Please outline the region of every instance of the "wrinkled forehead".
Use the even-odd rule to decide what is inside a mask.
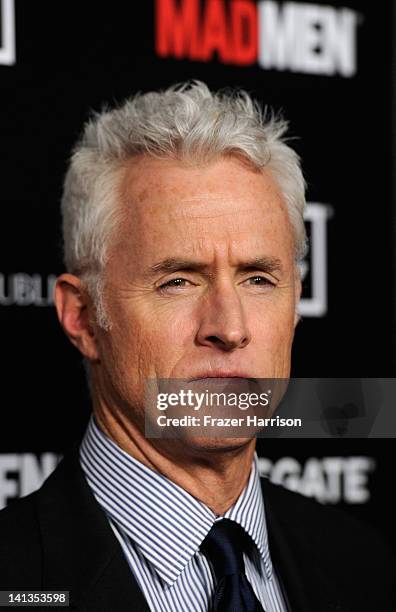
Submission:
[[[269,172],[253,170],[238,160],[226,158],[206,166],[195,167],[168,160],[138,159],[126,166],[122,187],[122,222],[117,233],[117,241],[120,248],[139,252],[140,260],[155,253],[164,257],[176,254],[195,253],[210,257],[215,255],[237,257],[241,251],[252,258],[258,250],[276,251],[276,256],[289,257],[293,247],[293,234],[284,199],[276,182]]]
[[[141,202],[145,203],[154,199],[156,195],[178,198],[182,196],[192,202],[199,200],[202,195],[216,199],[216,196],[228,194],[238,196],[244,195],[248,196],[257,194],[262,199],[272,199],[276,197],[281,201],[283,197],[275,179],[268,168],[258,169],[246,161],[234,156],[221,157],[206,164],[197,164],[169,159],[158,159],[147,156],[137,156],[126,162],[123,167],[122,186],[123,194],[126,199],[131,198],[137,204]]]

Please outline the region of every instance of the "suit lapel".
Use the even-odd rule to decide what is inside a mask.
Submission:
[[[309,546],[312,541],[310,534],[312,525],[308,525],[302,512],[298,512],[298,506],[292,505],[287,493],[280,487],[273,485],[266,479],[262,477],[261,481],[264,499],[269,542],[270,554],[278,576],[284,588],[292,612],[349,612],[350,607],[339,599],[339,588],[334,580],[326,574],[318,561],[318,550],[312,551]]]
[[[47,480],[39,492],[36,499],[38,518],[41,528],[43,552],[43,589],[62,589],[70,591],[70,608],[88,612],[104,612],[131,609],[137,612],[149,612],[149,607],[130,569],[120,545],[112,530],[107,518],[92,494],[84,476],[78,460],[78,446],[76,446],[64,457],[55,471]]]

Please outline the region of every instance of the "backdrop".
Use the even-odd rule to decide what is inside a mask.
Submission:
[[[268,0],[149,0],[116,4],[71,1],[46,3],[0,0],[0,121],[2,225],[0,247],[0,309],[3,406],[0,433],[0,507],[38,487],[68,446],[82,434],[91,408],[80,356],[67,340],[58,324],[52,298],[53,280],[63,271],[59,204],[68,155],[91,109],[100,110],[104,103],[117,103],[135,92],[156,89],[191,78],[204,80],[211,88],[242,87],[264,103],[282,111],[290,123],[291,144],[301,156],[308,185],[307,226],[312,245],[303,267],[304,293],[293,352],[293,375],[303,377],[394,377],[396,360],[394,208],[392,189],[392,42],[395,37],[391,0],[374,3],[360,0],[301,2],[279,2]],[[262,473],[329,504],[336,504],[388,532],[395,509],[389,502],[389,483],[393,481],[393,439],[259,440]]]

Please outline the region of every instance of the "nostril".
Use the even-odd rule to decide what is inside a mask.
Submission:
[[[218,337],[214,336],[211,336],[207,337],[207,340],[211,342],[215,342],[216,343],[221,342],[221,341]]]

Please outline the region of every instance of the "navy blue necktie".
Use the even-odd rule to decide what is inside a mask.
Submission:
[[[243,552],[247,548],[249,535],[235,522],[228,519],[223,519],[215,522],[202,544],[200,548],[203,553],[212,563],[217,583],[214,597],[213,612],[265,612],[261,604],[256,597],[252,588],[245,575]]]

